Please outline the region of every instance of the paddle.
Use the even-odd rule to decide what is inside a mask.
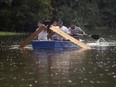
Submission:
[[[50,29],[51,30],[56,33],[69,40],[79,46],[86,49],[91,49],[91,47],[87,45],[82,42],[81,42],[73,37],[62,31],[54,26],[51,26]]]
[[[25,40],[22,42],[18,48],[23,48],[25,46],[32,40],[42,31],[46,28],[44,25],[39,28],[33,33]]]
[[[101,37],[98,35],[90,35],[90,37],[96,40],[97,40]]]
[[[95,34],[91,35],[84,34],[83,36],[84,36],[97,40],[101,37],[100,36]]]

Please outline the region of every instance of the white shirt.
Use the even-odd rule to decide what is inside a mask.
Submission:
[[[70,34],[70,31],[66,28],[68,27],[63,26],[61,27],[57,26],[57,28],[68,34]],[[58,34],[55,34],[51,37],[54,39],[61,40],[66,39],[64,38]]]
[[[46,30],[42,31],[38,34],[38,40],[47,40],[47,36],[48,34]]]
[[[68,34],[70,34],[70,32],[67,28],[67,27],[64,26],[60,27],[58,25],[58,29],[59,29]]]

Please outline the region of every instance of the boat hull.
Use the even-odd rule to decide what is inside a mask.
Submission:
[[[69,41],[41,41],[37,40],[33,40],[30,42],[34,50],[35,49],[48,48],[78,48],[80,47],[75,44]]]

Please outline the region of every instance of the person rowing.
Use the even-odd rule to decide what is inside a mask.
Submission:
[[[80,38],[80,36],[82,36],[86,35],[84,31],[79,27],[76,25],[75,21],[72,21],[70,27],[67,29],[70,31],[70,35],[79,40]]]

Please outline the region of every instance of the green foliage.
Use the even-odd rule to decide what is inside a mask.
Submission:
[[[20,35],[25,33],[21,33],[9,32],[0,32],[0,36],[7,36],[16,35]]]
[[[26,31],[32,31],[32,29],[36,27],[36,24],[38,20],[40,20],[51,19],[55,10],[56,14],[55,12],[56,17],[63,20],[65,24],[65,25],[69,26],[71,20],[75,20],[79,26],[84,27],[91,29],[94,27],[99,26],[105,26],[110,27],[112,28],[116,26],[116,0],[0,0],[0,30],[5,31],[21,31],[19,32]]]
[[[0,20],[4,20],[2,21],[0,21],[0,29],[6,31],[31,31],[31,30],[35,25],[38,20],[42,20],[46,18],[50,18],[51,14],[50,10],[49,10],[51,5],[50,4],[50,0],[5,0],[0,2],[2,2],[1,7],[3,8],[1,9],[0,10]]]

